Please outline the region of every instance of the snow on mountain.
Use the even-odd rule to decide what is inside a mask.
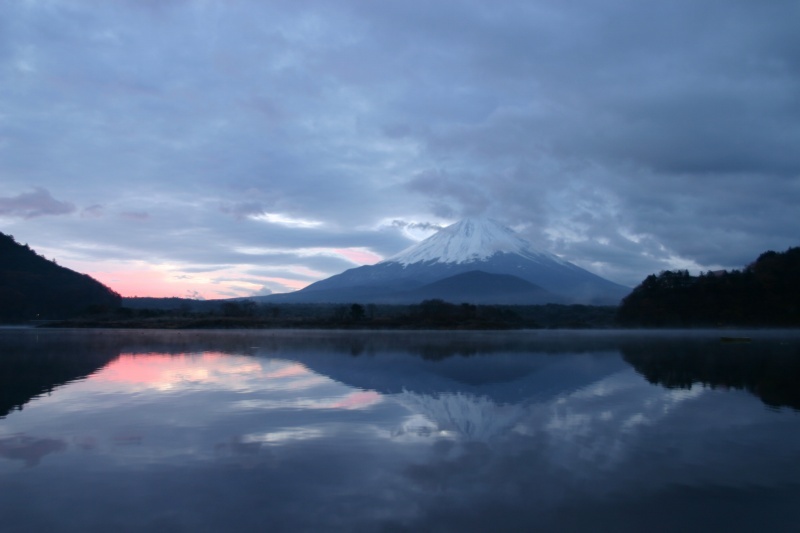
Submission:
[[[492,219],[484,218],[467,218],[445,228],[428,238],[381,262],[408,265],[422,262],[449,263],[461,264],[470,262],[487,260],[498,253],[507,253],[516,254],[535,261],[545,260],[563,262],[557,256],[532,249],[531,245],[509,228]]]

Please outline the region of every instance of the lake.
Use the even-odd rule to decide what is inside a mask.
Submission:
[[[734,332],[751,342],[721,342],[724,331],[613,332],[609,331],[429,332],[280,331],[103,331],[0,328],[0,532],[186,531],[614,531],[798,531],[800,507],[800,332],[770,331]]]

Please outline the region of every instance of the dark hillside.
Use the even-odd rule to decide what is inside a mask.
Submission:
[[[0,321],[21,321],[39,319],[65,318],[93,309],[117,309],[121,303],[121,296],[87,275],[81,274],[56,264],[39,255],[27,246],[17,243],[12,236],[0,233]]]
[[[800,247],[795,247],[781,253],[765,252],[754,262],[741,271],[711,272],[697,276],[690,276],[687,271],[666,271],[656,275],[650,275],[624,299],[619,309],[618,320],[622,325],[653,327],[720,326],[750,326],[795,327],[800,326]]]

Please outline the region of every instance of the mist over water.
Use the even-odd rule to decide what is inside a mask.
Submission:
[[[745,332],[751,343],[721,343],[719,331],[669,332],[391,332],[281,331],[238,332],[70,331],[7,329],[0,331],[0,531],[607,531],[793,531],[798,523],[800,492],[800,332]]]

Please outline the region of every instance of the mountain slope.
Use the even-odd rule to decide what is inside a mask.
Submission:
[[[628,288],[606,280],[552,254],[537,250],[511,230],[492,220],[486,219],[465,219],[442,230],[425,240],[375,265],[358,267],[315,283],[300,291],[269,298],[276,301],[331,302],[354,301],[381,301],[393,294],[410,292],[428,284],[453,276],[478,270],[490,274],[516,276],[553,294],[552,303],[616,304],[629,292]],[[487,290],[485,303],[491,302],[491,293]]]
[[[120,306],[121,296],[87,275],[81,274],[60,266],[37,254],[26,245],[19,244],[11,236],[0,233],[0,320],[13,321],[34,319],[63,318],[75,315],[92,306],[98,307],[115,308]]]
[[[554,303],[560,300],[558,296],[551,293],[534,284],[515,276],[503,274],[492,274],[480,271],[470,271],[439,280],[403,294],[410,301],[417,302],[429,299],[440,299],[455,303],[490,304],[504,304],[508,305],[521,304],[533,304]]]

